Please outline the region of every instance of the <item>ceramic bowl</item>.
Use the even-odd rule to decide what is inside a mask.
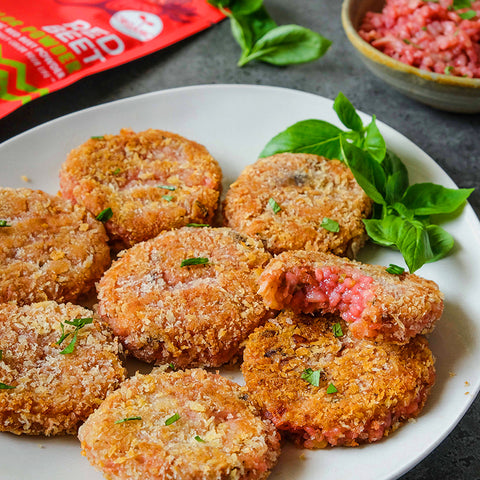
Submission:
[[[480,79],[472,79],[430,72],[413,67],[398,61],[381,52],[362,39],[357,32],[361,22],[367,11],[381,12],[386,0],[344,0],[342,8],[342,22],[346,35],[368,68],[377,76],[402,93],[416,100],[433,107],[447,111],[461,113],[480,113]]]

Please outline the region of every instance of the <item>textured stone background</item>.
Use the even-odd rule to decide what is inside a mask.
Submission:
[[[402,133],[435,159],[459,187],[477,187],[470,200],[478,216],[480,212],[480,115],[459,115],[437,111],[404,97],[370,74],[357,57],[342,30],[340,18],[341,0],[264,0],[268,10],[279,24],[297,23],[318,31],[334,42],[328,54],[316,63],[279,69],[259,62],[240,69],[235,66],[240,51],[232,39],[227,21],[171,47],[134,62],[83,80],[61,91],[48,95],[26,105],[0,121],[0,142],[39,124],[77,110],[114,100],[156,90],[189,85],[223,83],[238,83],[283,86],[314,93],[333,99],[340,90],[362,111],[375,115],[382,121]],[[405,480],[480,480],[480,396],[447,439],[429,456],[401,479]]]

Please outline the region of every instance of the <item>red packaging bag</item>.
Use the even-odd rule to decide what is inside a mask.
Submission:
[[[224,16],[204,0],[0,0],[0,119],[31,100],[71,84],[84,77],[125,63],[163,48],[219,22]]]

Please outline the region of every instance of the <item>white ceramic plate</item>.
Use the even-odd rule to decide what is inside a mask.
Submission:
[[[55,193],[58,189],[58,170],[68,151],[92,136],[113,133],[126,126],[139,130],[151,127],[173,131],[204,144],[221,164],[224,174],[224,190],[234,180],[245,166],[255,161],[259,152],[270,138],[296,121],[312,118],[323,119],[339,125],[330,100],[298,91],[267,87],[231,85],[218,85],[181,88],[153,93],[92,108],[49,122],[0,145],[0,185],[12,187],[32,187]],[[423,412],[416,422],[407,424],[385,439],[375,444],[354,448],[340,448],[315,451],[300,450],[288,444],[271,476],[272,480],[311,480],[324,478],[335,479],[378,480],[395,479],[410,469],[436,447],[455,426],[472,402],[480,388],[480,333],[480,283],[478,273],[480,269],[480,225],[471,207],[467,206],[461,215],[443,225],[455,237],[456,245],[453,254],[437,263],[424,266],[418,274],[436,281],[445,295],[445,313],[430,338],[432,349],[437,358],[437,382]],[[94,470],[80,454],[80,445],[75,438],[18,437],[7,433],[0,433],[0,453],[1,479],[6,480],[100,480],[103,476]],[[434,161],[402,135],[380,122],[379,126],[389,147],[405,161],[413,182],[430,181],[454,188],[453,183]],[[371,247],[362,252],[361,260],[387,265],[391,263],[405,265],[400,255],[390,250]],[[241,380],[238,373],[226,372],[227,376]],[[31,181],[26,184],[21,176],[27,176]]]

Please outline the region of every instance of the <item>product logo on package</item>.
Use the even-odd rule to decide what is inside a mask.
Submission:
[[[163,22],[157,15],[147,12],[132,10],[123,10],[115,13],[110,20],[110,25],[119,32],[144,42],[150,41],[159,35],[163,29]]]

